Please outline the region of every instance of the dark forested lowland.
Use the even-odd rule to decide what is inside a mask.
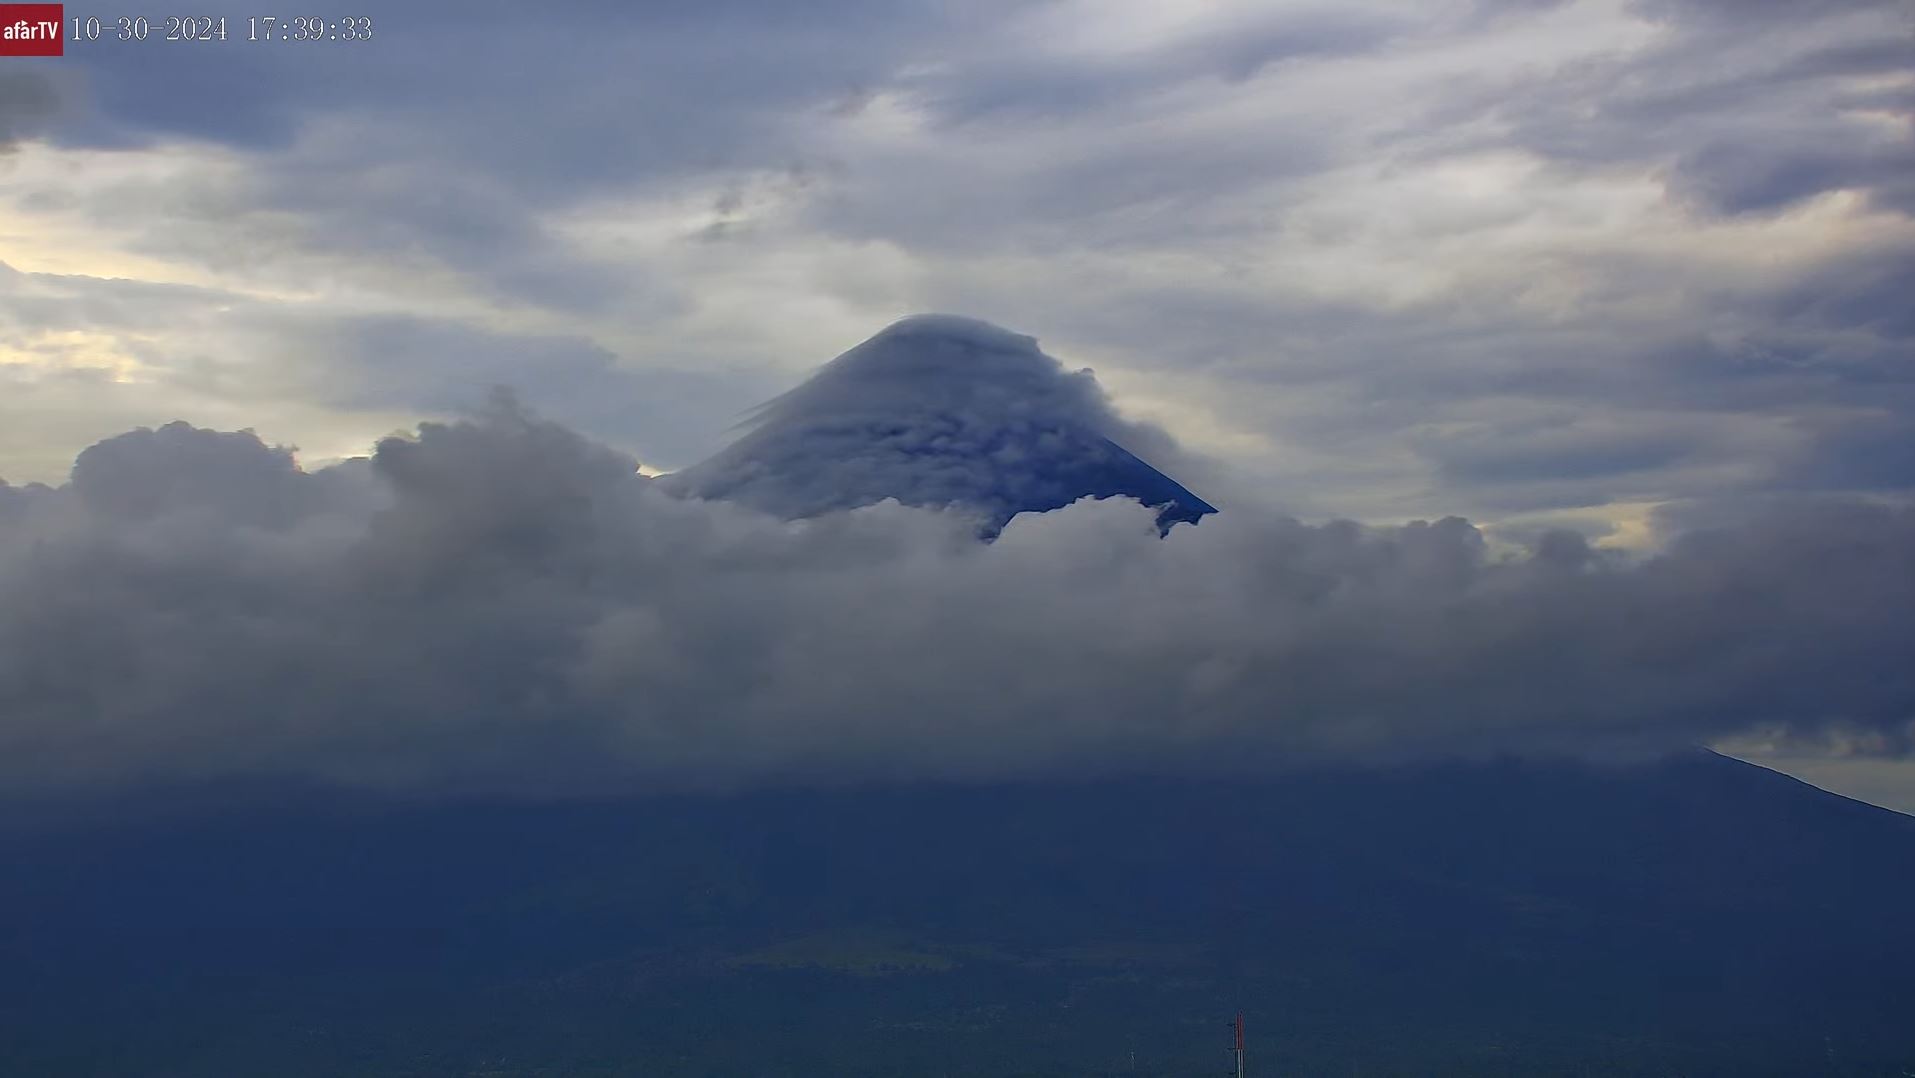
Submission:
[[[1652,765],[1483,763],[1240,779],[919,786],[570,802],[385,802],[244,790],[126,802],[85,815],[32,803],[9,805],[0,851],[0,1072],[33,1075],[1217,1075],[1228,1065],[1228,1018],[1247,1012],[1253,1073],[1345,1075],[1900,1075],[1915,1062],[1915,820],[1831,795],[1747,764],[1701,753]]]

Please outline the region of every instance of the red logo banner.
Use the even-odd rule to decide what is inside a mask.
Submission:
[[[64,23],[63,4],[30,4],[0,3],[0,56],[63,56],[64,38]]]

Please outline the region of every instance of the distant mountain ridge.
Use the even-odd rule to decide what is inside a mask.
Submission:
[[[660,480],[670,489],[708,499],[731,500],[794,519],[894,498],[906,505],[971,509],[983,515],[985,532],[994,533],[1019,512],[1057,509],[1083,497],[1131,497],[1158,509],[1163,528],[1214,512],[1212,505],[1137,456],[1119,440],[1163,440],[1161,435],[1116,417],[1089,371],[1067,372],[1032,339],[974,319],[924,314],[899,321],[827,364],[803,384],[759,409],[738,441],[705,461]]]

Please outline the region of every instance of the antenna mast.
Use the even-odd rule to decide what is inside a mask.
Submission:
[[[1233,1052],[1235,1059],[1235,1078],[1244,1078],[1244,1021],[1243,1014],[1240,1010],[1236,1016],[1233,1024],[1234,1030],[1234,1041]]]

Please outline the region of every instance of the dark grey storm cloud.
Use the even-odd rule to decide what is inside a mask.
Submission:
[[[1668,34],[1647,50],[1525,76],[1518,83],[1483,88],[1482,109],[1509,126],[1519,144],[1585,168],[1643,164],[1665,168],[1673,192],[1708,210],[1728,214],[1773,212],[1829,190],[1859,190],[1902,212],[1910,212],[1908,175],[1915,169],[1915,139],[1906,89],[1858,93],[1854,80],[1899,80],[1915,59],[1915,37],[1905,4],[1886,2],[1807,4],[1747,4],[1710,0],[1677,0],[1641,4],[1643,12],[1664,22]]]
[[[1865,729],[1888,751],[1907,747],[1915,688],[1904,650],[1915,624],[1915,512],[1847,500],[1785,501],[1632,562],[1597,553],[1575,534],[1546,532],[1525,557],[1493,557],[1479,531],[1459,518],[1385,529],[1230,511],[1160,537],[1154,514],[1133,500],[1091,500],[1014,519],[993,544],[977,542],[969,515],[881,503],[793,522],[728,503],[684,499],[635,474],[630,460],[499,397],[477,417],[382,440],[372,458],[309,473],[257,438],[174,425],[114,437],[84,452],[62,488],[0,489],[0,785],[18,788],[281,774],[402,788],[573,791],[927,776],[1278,766],[1325,756],[1392,757],[1513,751],[1652,752],[1755,727],[1803,734]],[[1052,398],[1084,403],[1082,379],[1057,370]],[[826,386],[833,412],[856,386]]]
[[[1178,41],[1163,47],[1073,63],[1054,56],[1039,64],[1029,54],[1007,53],[913,80],[942,128],[952,128],[989,119],[1088,118],[1099,116],[1194,80],[1242,81],[1287,61],[1336,58],[1369,53],[1420,27],[1414,19],[1357,8],[1328,6],[1287,10],[1273,5],[1269,10],[1195,38]]]
[[[374,37],[364,42],[293,42],[190,51],[96,44],[71,50],[89,78],[92,120],[62,132],[72,142],[115,145],[184,136],[262,152],[288,148],[315,125],[351,117],[355,135],[334,148],[361,160],[402,159],[463,163],[522,194],[558,198],[586,189],[725,164],[784,163],[793,151],[778,126],[791,103],[820,103],[886,76],[898,64],[923,56],[927,40],[986,24],[1004,3],[979,3],[960,11],[939,3],[842,0],[803,9],[764,0],[698,5],[599,3],[568,5],[564,12],[532,13],[520,5],[439,1],[389,7],[372,15]],[[217,2],[205,7],[242,35],[256,10]]]
[[[38,71],[0,71],[0,154],[10,150],[21,139],[40,134],[49,126],[60,108],[61,100],[52,80]]]
[[[631,314],[674,302],[669,283],[644,288],[629,262],[614,266],[566,251],[539,217],[593,195],[634,192],[713,173],[819,167],[818,152],[791,128],[792,116],[822,109],[955,41],[967,40],[1002,6],[833,0],[828,12],[754,0],[687,8],[664,4],[575,4],[546,18],[516,5],[437,2],[390,7],[373,15],[373,39],[355,42],[227,42],[219,47],[169,50],[107,40],[73,47],[62,61],[82,104],[46,134],[61,146],[123,149],[203,143],[243,154],[247,167],[210,190],[202,177],[141,192],[139,213],[123,221],[130,248],[227,272],[279,268],[310,275],[312,259],[400,261],[467,277],[498,302],[564,310],[600,310],[615,301]],[[219,2],[201,10],[228,17],[230,35],[245,36],[255,10]]]

